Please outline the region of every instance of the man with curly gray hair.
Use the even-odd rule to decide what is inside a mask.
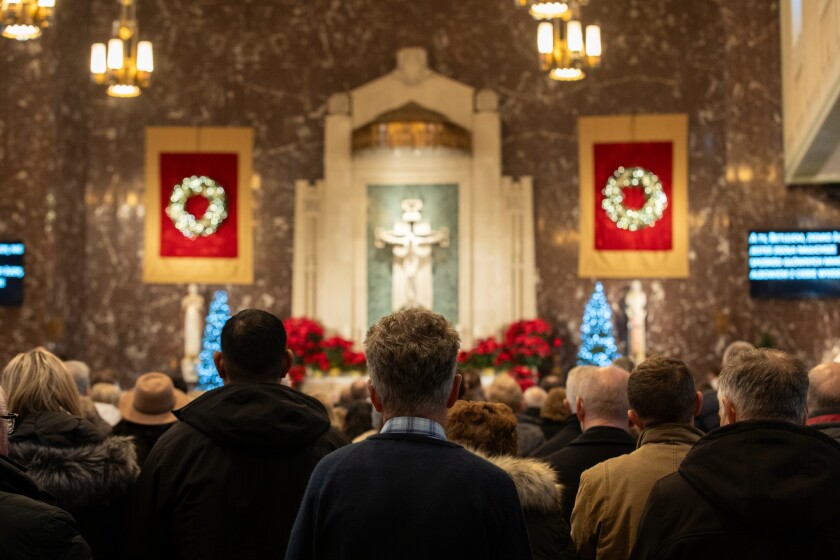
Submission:
[[[287,559],[467,558],[531,559],[530,545],[516,488],[507,473],[448,440],[444,431],[447,411],[457,400],[461,377],[454,372],[461,339],[453,326],[443,316],[424,309],[408,308],[384,317],[369,330],[365,346],[369,375],[370,399],[385,421],[381,433],[331,454],[318,464],[308,485],[287,552]],[[376,539],[358,538],[370,532],[371,523],[375,523]]]

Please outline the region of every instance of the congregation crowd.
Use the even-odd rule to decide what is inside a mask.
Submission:
[[[369,378],[357,380],[339,395],[306,394],[281,383],[293,363],[282,321],[266,311],[244,310],[226,322],[214,363],[225,386],[197,395],[165,373],[145,373],[129,387],[111,371],[91,372],[83,362],[63,361],[42,347],[17,355],[0,372],[0,413],[6,429],[0,431],[0,558],[124,559],[521,559],[840,558],[840,363],[822,363],[809,370],[801,360],[784,352],[735,341],[722,355],[720,374],[701,392],[689,367],[676,357],[653,356],[635,365],[624,360],[607,367],[577,366],[564,375],[547,375],[524,392],[513,378],[503,373],[485,387],[476,372],[455,373],[460,337],[453,325],[434,312],[411,307],[384,317],[368,331],[365,346]]]

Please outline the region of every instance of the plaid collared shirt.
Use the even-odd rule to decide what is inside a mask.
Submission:
[[[445,441],[448,441],[443,427],[435,421],[426,418],[414,417],[396,417],[388,420],[381,429],[380,433],[398,433],[417,434]]]

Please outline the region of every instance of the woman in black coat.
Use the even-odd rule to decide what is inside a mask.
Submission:
[[[0,385],[7,391],[9,410],[19,414],[17,425],[9,440],[9,457],[27,469],[27,475],[56,498],[57,505],[72,514],[78,523],[80,532],[91,547],[95,558],[115,558],[119,556],[120,525],[129,492],[139,472],[134,447],[130,438],[107,436],[82,417],[79,397],[70,373],[58,358],[42,347],[16,356],[0,373]]]

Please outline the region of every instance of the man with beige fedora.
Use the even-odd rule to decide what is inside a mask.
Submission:
[[[133,389],[123,394],[120,400],[119,407],[122,417],[113,430],[114,435],[130,436],[134,437],[138,463],[142,467],[148,455],[159,438],[176,423],[177,419],[172,411],[184,407],[189,401],[188,397],[181,391],[175,388],[170,377],[163,373],[153,372],[139,376]]]

